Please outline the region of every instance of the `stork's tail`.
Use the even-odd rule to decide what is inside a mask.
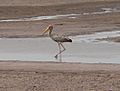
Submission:
[[[69,42],[72,42],[71,38],[70,40],[69,38]]]

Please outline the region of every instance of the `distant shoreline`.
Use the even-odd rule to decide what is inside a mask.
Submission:
[[[70,4],[83,3],[98,2],[114,2],[115,1],[115,2],[120,0],[25,0],[26,1],[20,0],[0,0],[0,6],[42,6],[55,5]]]

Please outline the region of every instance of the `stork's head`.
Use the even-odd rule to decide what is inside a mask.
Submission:
[[[53,26],[51,25],[50,25],[43,31],[42,35],[43,35],[48,32],[53,30]]]

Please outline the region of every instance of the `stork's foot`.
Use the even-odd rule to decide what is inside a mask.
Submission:
[[[58,59],[58,55],[55,55],[55,58]]]

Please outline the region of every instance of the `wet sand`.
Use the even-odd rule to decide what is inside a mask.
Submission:
[[[10,61],[2,62],[1,60],[0,65],[0,90],[3,91],[82,91],[119,91],[120,89],[119,84],[120,86],[120,80],[119,82],[120,76],[120,65],[114,64],[85,64],[67,63],[63,63],[37,62],[17,62],[19,61],[9,62]]]

